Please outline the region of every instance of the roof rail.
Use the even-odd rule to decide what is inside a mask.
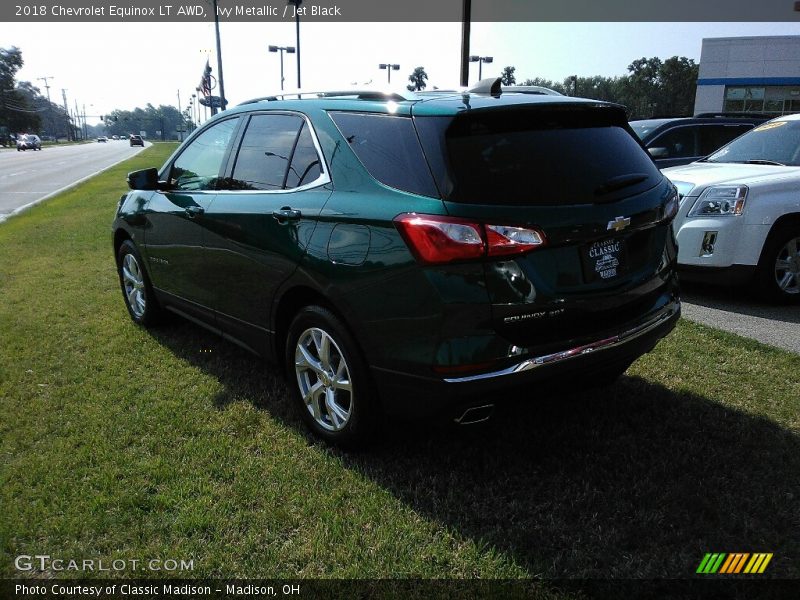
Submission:
[[[291,99],[330,98],[353,98],[361,100],[409,101],[421,99],[414,92],[360,88],[340,90],[323,90],[315,91],[303,90],[283,91],[252,99],[239,103],[239,106],[264,101],[273,101]]]
[[[743,112],[705,112],[694,115],[694,118],[762,118],[760,119],[770,118],[771,114],[767,113]]]

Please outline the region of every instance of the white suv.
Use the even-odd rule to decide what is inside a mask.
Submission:
[[[763,297],[784,302],[800,302],[800,114],[780,117],[753,129],[706,158],[688,165],[663,170],[680,191],[681,203],[674,225],[679,246],[678,263],[683,278],[720,283],[740,284],[751,283]]]

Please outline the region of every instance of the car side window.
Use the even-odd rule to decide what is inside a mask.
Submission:
[[[299,187],[313,182],[322,175],[322,171],[320,159],[314,144],[308,123],[304,123],[300,132],[294,152],[286,181],[286,188],[292,188]]]
[[[665,158],[677,158],[698,156],[695,140],[695,128],[691,127],[679,127],[665,133],[649,144],[649,147],[656,148],[667,148],[667,155]]]
[[[344,112],[329,112],[330,116],[360,161],[372,177],[388,186],[417,194],[433,197],[439,197],[438,191],[434,183],[411,118],[402,116],[365,114]]]
[[[221,167],[229,144],[238,124],[238,118],[231,118],[220,122],[210,127],[192,141],[173,163],[170,173],[169,181],[173,189],[178,190],[192,191],[217,189]]]
[[[752,129],[752,125],[746,125],[708,125],[700,128],[700,150],[699,154],[704,156],[709,155],[748,130]]]
[[[231,178],[227,182],[226,189],[241,190],[278,190],[287,188],[287,176],[293,153],[298,142],[298,136],[305,123],[300,116],[278,114],[256,114],[251,117],[241,143],[235,162]],[[295,187],[296,182],[288,187]]]

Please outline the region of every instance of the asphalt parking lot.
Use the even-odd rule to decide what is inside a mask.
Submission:
[[[800,354],[800,305],[786,306],[767,304],[752,298],[745,289],[707,286],[698,284],[682,283],[682,315],[687,319],[746,337]]]

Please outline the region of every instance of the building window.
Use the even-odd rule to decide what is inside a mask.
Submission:
[[[764,105],[765,87],[747,87],[731,86],[726,88],[725,103],[724,111],[729,112],[764,112]]]
[[[769,115],[779,115],[800,112],[800,87],[793,86],[744,87],[738,86],[726,86],[724,111],[729,112],[748,112],[765,113]]]

